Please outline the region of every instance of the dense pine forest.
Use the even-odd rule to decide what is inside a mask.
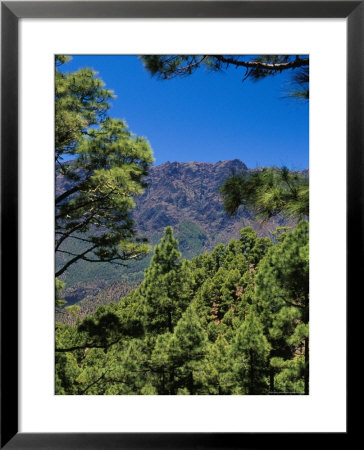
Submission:
[[[191,261],[181,258],[177,242],[170,227],[166,228],[164,236],[156,248],[142,284],[119,302],[99,307],[95,314],[86,317],[73,326],[56,323],[56,394],[112,395],[117,394],[216,394],[275,394],[280,393],[303,394],[308,392],[308,222],[302,221],[293,230],[278,229],[275,242],[267,238],[259,238],[251,227],[240,230],[240,239],[231,240],[227,246],[219,245],[211,252],[198,256]]]
[[[67,73],[62,67],[70,58],[56,55],[55,86],[56,135],[55,144],[56,187],[55,242],[56,263],[55,272],[55,393],[62,395],[244,395],[309,394],[309,190],[307,173],[272,167],[251,171],[239,160],[208,165],[209,172],[232,164],[238,168],[208,185],[210,178],[202,179],[194,187],[195,176],[182,183],[186,173],[202,172],[203,165],[199,163],[184,164],[182,172],[180,163],[168,164],[168,170],[174,173],[176,185],[165,180],[169,196],[156,198],[155,190],[148,190],[148,178],[154,158],[148,139],[131,133],[125,121],[109,117],[108,112],[114,95],[90,68]],[[291,92],[294,98],[308,100],[308,59],[281,55],[259,57],[195,56],[184,57],[172,56],[141,57],[146,68],[161,79],[190,75],[203,64],[217,71],[232,65],[245,68],[249,77],[257,80],[291,70],[299,89]],[[67,284],[67,274],[74,290],[87,287],[90,293],[85,304],[67,304],[62,295]],[[274,225],[265,236],[246,224],[268,224]],[[106,289],[100,295],[94,273],[103,274]],[[167,220],[172,220],[180,214],[176,225],[159,227]],[[147,206],[144,210],[136,200],[144,195]],[[155,165],[153,176],[158,178],[161,168]],[[58,320],[63,314],[71,315],[72,320]],[[128,272],[131,263],[136,264],[137,272]],[[233,229],[235,238],[226,239]]]

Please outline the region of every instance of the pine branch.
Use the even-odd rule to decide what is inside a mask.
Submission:
[[[79,191],[80,187],[79,185],[77,186],[75,186],[67,191],[66,191],[62,194],[56,198],[55,203],[56,205],[74,193],[78,191]]]
[[[75,226],[70,230],[66,233],[63,233],[63,236],[57,241],[55,249],[56,252],[59,251],[59,248],[63,241],[64,242],[68,237],[72,237],[71,234],[78,230],[83,228],[85,226],[96,216],[96,212],[92,213],[87,219],[82,222],[81,222]],[[90,242],[92,241],[87,241]]]
[[[63,267],[56,272],[55,277],[57,278],[61,275],[66,271],[68,267],[80,259],[81,259],[88,253],[97,248],[97,245],[94,245],[94,246],[88,249],[84,252],[76,256],[72,259],[67,262]]]
[[[55,219],[58,220],[64,218],[69,214],[90,205],[97,203],[99,203],[106,199],[115,191],[116,191],[117,187],[112,188],[109,192],[94,199],[77,205],[71,208],[67,209],[64,213],[56,215]],[[96,190],[97,189],[93,190],[96,191]]]
[[[309,65],[309,58],[297,58],[293,61],[278,63],[267,63],[259,61],[243,61],[239,60],[229,57],[225,57],[221,55],[211,55],[222,63],[248,68],[257,69],[263,69],[276,71],[280,71],[288,69],[292,69]]]

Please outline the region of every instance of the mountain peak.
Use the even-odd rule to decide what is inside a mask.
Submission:
[[[226,160],[218,161],[216,164],[216,166],[227,168],[227,169],[238,170],[238,171],[243,170],[243,171],[248,170],[248,169],[244,162],[243,162],[239,159],[235,159],[231,160]]]
[[[145,180],[148,186],[144,193],[136,199],[136,207],[133,213],[133,217],[140,232],[150,236],[163,231],[164,227],[170,225],[178,231],[180,224],[187,221],[192,222],[209,235],[214,235],[209,247],[213,246],[217,242],[225,241],[244,225],[245,220],[239,214],[233,218],[228,217],[224,210],[222,200],[218,189],[231,174],[248,171],[247,166],[239,159],[233,160],[224,160],[213,163],[209,162],[197,162],[193,161],[187,162],[168,161],[162,164],[151,167]],[[250,216],[248,221],[250,226]]]
[[[167,161],[161,164],[153,166],[153,168],[160,167],[164,167],[162,168],[168,167],[175,168],[179,167],[184,168],[196,166],[197,167],[214,167],[212,166],[221,167],[232,167],[241,170],[248,170],[247,166],[241,160],[236,158],[232,160],[221,160],[217,162],[211,162],[189,161],[185,162],[177,161]]]

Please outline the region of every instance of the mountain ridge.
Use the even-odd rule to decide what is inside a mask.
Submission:
[[[143,194],[136,199],[136,206],[132,213],[139,233],[161,233],[166,226],[172,226],[178,231],[180,223],[184,221],[192,222],[199,226],[210,238],[210,245],[206,245],[206,250],[210,249],[218,243],[219,239],[226,244],[230,234],[230,238],[235,237],[239,229],[251,225],[260,235],[269,235],[275,226],[282,224],[282,218],[276,218],[266,223],[257,221],[253,212],[241,207],[234,217],[228,216],[224,210],[222,199],[219,193],[219,188],[228,177],[235,173],[241,172],[249,174],[262,168],[250,169],[239,159],[223,160],[216,163],[202,162],[167,162],[150,168],[149,175],[144,179],[148,185]]]

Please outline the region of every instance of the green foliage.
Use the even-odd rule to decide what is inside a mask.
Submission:
[[[172,332],[174,327],[189,303],[191,286],[191,275],[189,265],[186,260],[180,261],[181,254],[178,249],[178,243],[173,235],[173,231],[171,227],[167,227],[160,244],[155,247],[153,256],[149,267],[145,273],[145,278],[138,290],[141,300],[145,307],[147,330],[151,333],[160,334],[167,331]]]
[[[257,233],[250,227],[246,227],[240,231],[240,245],[241,251],[244,256],[249,264],[255,266],[262,258],[270,247],[271,247],[272,243],[268,238],[258,238]]]
[[[76,318],[80,311],[80,306],[76,305],[73,305],[65,307],[65,310],[70,314]]]
[[[199,368],[204,357],[206,348],[207,341],[206,334],[201,325],[198,316],[190,306],[182,316],[175,328],[173,334],[168,333],[164,335],[159,335],[152,357],[152,363],[155,371],[159,374],[157,385],[161,394],[194,394],[199,385],[195,375]]]
[[[200,255],[191,261],[183,260],[171,228],[167,227],[160,243],[155,246],[154,253],[141,285],[118,302],[99,307],[94,314],[81,318],[77,314],[75,326],[56,324],[56,393],[74,395],[245,395],[279,393],[308,394],[308,223],[302,221],[296,228],[282,233],[275,243],[260,237],[249,227],[240,231],[240,238],[230,241],[227,246],[219,245],[210,253]]]
[[[57,180],[63,180],[62,191],[57,191],[56,202],[56,252],[59,256],[57,260],[56,278],[60,276],[73,264],[80,260],[90,262],[109,262],[120,265],[123,261],[143,257],[150,250],[145,242],[139,242],[134,238],[133,223],[130,217],[130,212],[135,206],[133,197],[142,193],[144,187],[143,178],[147,173],[148,166],[153,162],[152,152],[146,139],[132,134],[122,120],[109,118],[107,114],[113,94],[110,90],[105,89],[104,84],[91,69],[84,69],[71,73],[64,73],[59,70],[59,65],[67,61],[67,57],[57,56],[55,78],[55,156]],[[82,248],[77,250],[74,243],[82,243]]]
[[[235,375],[239,381],[239,385],[236,393],[257,394],[262,394],[267,393],[268,386],[267,381],[267,361],[270,349],[270,345],[264,334],[262,325],[253,311],[247,317],[238,330],[232,342],[232,351],[234,358],[234,369]]]
[[[240,206],[252,209],[256,212],[257,216],[265,220],[269,219],[280,214],[290,217],[301,219],[309,216],[309,188],[308,179],[304,176],[297,172],[292,172],[285,168],[280,169],[272,168],[266,168],[261,171],[248,174],[239,173],[229,177],[221,187],[220,191],[223,197],[224,207],[227,213],[231,215],[235,214]]]
[[[56,360],[56,369],[55,392],[57,394],[63,395],[66,394],[78,394],[78,391],[76,381],[78,377],[81,372],[81,370],[77,363],[77,360],[74,354],[70,353],[65,354],[57,355]]]
[[[72,326],[56,322],[56,394],[65,395],[246,395],[278,393],[308,394],[309,353],[308,222],[300,222],[294,229],[278,229],[274,239],[262,238],[250,227],[241,229],[239,239],[232,239],[227,245],[219,244],[209,253],[201,254],[190,261],[183,259],[171,227],[167,227],[150,260],[138,262],[140,275],[147,264],[142,283],[133,291],[85,316],[74,306],[68,310],[74,314]],[[145,139],[132,134],[123,121],[109,118],[107,114],[113,95],[91,69],[85,69],[72,73],[63,73],[58,67],[69,59],[60,55],[56,59],[56,177],[62,180],[56,199],[56,223],[57,277],[62,276],[69,267],[80,268],[87,262],[114,263],[139,259],[150,250],[146,242],[135,238],[130,212],[134,206],[134,198],[142,192],[149,164],[153,161],[149,145]],[[308,216],[308,182],[304,176],[284,169],[266,169],[246,176],[235,175],[227,180],[222,189],[226,209],[232,214],[241,206],[252,208],[264,219],[282,214],[295,218]],[[144,61],[152,73],[163,78],[190,74],[202,65],[211,70],[221,70],[231,65],[245,68],[247,77],[257,80],[287,70],[294,70],[300,89],[308,79],[308,58],[276,55],[245,58],[234,56],[170,56],[144,56]],[[180,223],[178,237],[185,257],[203,252],[206,233],[188,219]],[[56,278],[56,300],[61,307],[64,282]],[[127,271],[110,276],[128,277]],[[96,274],[90,270],[89,280]]]
[[[65,287],[65,283],[62,281],[56,278],[55,281],[55,303],[56,307],[61,307],[65,305],[66,303],[66,301],[60,298],[61,293],[64,289]]]
[[[295,229],[285,235],[277,245],[273,246],[259,265],[259,269],[256,279],[256,285],[255,290],[257,298],[257,309],[264,324],[273,349],[271,357],[292,358],[292,354],[303,353],[305,362],[305,376],[304,385],[305,393],[308,394],[309,353],[308,326],[309,320],[309,247],[308,222],[304,221],[299,223]]]
[[[283,393],[304,394],[304,379],[305,363],[305,359],[303,355],[300,355],[293,359],[285,361],[281,358],[272,358],[271,363],[272,366],[279,369],[278,373],[275,376],[274,383],[275,387],[275,391],[278,393],[282,392]]]
[[[279,300],[285,304],[301,309],[306,324],[308,319],[309,283],[309,263],[308,222],[304,221],[299,223],[295,229],[286,236],[284,240],[277,245],[271,248],[266,257],[261,263],[256,285],[257,287],[257,295],[261,298],[266,300],[274,298]]]
[[[300,100],[305,102],[309,102],[309,67],[307,66],[296,70],[296,71],[292,78],[290,89],[288,90],[287,97],[297,100]]]
[[[221,395],[227,395],[232,394],[235,386],[236,385],[233,372],[233,359],[230,345],[224,336],[219,336],[214,344],[209,344],[208,349],[201,368],[196,375],[196,379],[201,386],[199,392],[200,394]]]

